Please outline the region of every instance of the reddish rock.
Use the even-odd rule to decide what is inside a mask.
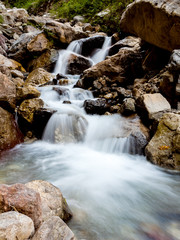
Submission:
[[[3,107],[7,108],[12,107],[10,108],[15,108],[16,91],[16,88],[14,83],[5,75],[0,72],[0,106]]]
[[[21,133],[18,127],[12,114],[11,114],[0,107],[0,153],[3,149],[4,150],[14,147],[17,144],[21,142],[22,142],[23,138]]]
[[[35,192],[33,189],[29,189],[29,188],[22,184],[17,183],[17,184],[7,186],[9,185],[1,184],[0,187],[0,213],[6,212],[9,211],[14,210],[18,211],[18,212],[28,216],[33,220],[36,229],[38,227],[41,222],[42,214],[41,199],[39,193]]]

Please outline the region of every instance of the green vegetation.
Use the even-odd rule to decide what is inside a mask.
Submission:
[[[101,30],[106,32],[111,35],[114,32],[119,31],[119,21],[122,13],[126,6],[134,0],[75,0],[5,0],[9,5],[17,7],[22,7],[26,9],[31,13],[38,14],[47,10],[54,16],[62,18],[66,18],[71,21],[75,15],[80,15],[85,17],[85,21],[95,25],[98,24],[101,26]],[[108,13],[103,16],[97,16],[98,13],[107,9]]]
[[[0,24],[3,24],[4,22],[3,16],[1,14],[0,16]]]

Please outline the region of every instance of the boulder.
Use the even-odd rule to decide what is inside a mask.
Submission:
[[[53,216],[58,216],[65,221],[69,220],[72,216],[72,214],[69,209],[67,204],[60,190],[56,187],[50,183],[45,181],[39,180],[34,180],[36,181],[29,182],[25,184],[27,187],[32,189],[40,194],[42,205],[42,218],[44,222]]]
[[[87,38],[79,40],[79,43],[82,47],[81,54],[84,56],[89,56],[94,50],[94,49],[98,48],[102,48],[103,44],[105,40],[105,37],[103,36],[97,35],[95,36],[94,36]]]
[[[93,65],[93,62],[89,59],[79,55],[71,54],[68,60],[67,70],[67,74],[70,74],[75,75],[75,74],[79,75],[85,70],[89,68]]]
[[[0,65],[3,66],[4,66],[10,69],[11,70],[18,70],[24,72],[25,72],[25,70],[20,63],[15,61],[15,60],[8,58],[0,54]]]
[[[16,88],[14,83],[5,75],[0,72],[0,105],[1,107],[9,109],[10,108],[15,108],[16,98]]]
[[[127,32],[133,34],[154,45],[161,48],[165,49],[169,51],[180,48],[180,32],[179,28],[180,24],[180,11],[179,0],[173,0],[175,1],[167,0],[136,0],[127,7],[121,18],[120,25],[121,31]]]
[[[120,112],[124,115],[130,115],[135,113],[136,111],[135,104],[135,100],[132,98],[126,98],[123,100],[123,104],[121,106],[121,110]]]
[[[23,138],[17,125],[16,124],[14,117],[14,116],[0,107],[0,144],[0,153],[3,149],[4,150],[14,147],[17,144],[21,142],[22,142]]]
[[[26,59],[26,60],[30,58],[30,56],[28,52],[27,47],[28,43],[30,43],[32,39],[33,39],[41,32],[39,31],[35,31],[37,32],[24,33],[13,43],[9,50],[8,56],[11,58],[12,58],[19,62],[25,62],[22,60]]]
[[[43,100],[42,100],[38,98],[33,98],[35,99],[28,99],[23,101],[20,106],[18,110],[18,112],[21,116],[22,117],[28,121],[30,123],[32,123],[33,122],[34,112],[39,109],[43,107],[44,105],[44,104]]]
[[[97,99],[95,100],[85,100],[84,103],[84,107],[85,111],[89,114],[101,114],[99,115],[103,114],[109,110],[109,106],[107,104],[105,99]]]
[[[40,92],[34,87],[30,85],[22,87],[17,87],[16,96],[16,98],[17,102],[21,102],[26,99],[38,98],[40,96]]]
[[[52,109],[41,108],[39,109],[34,112],[33,123],[33,127],[35,135],[38,139],[41,139],[45,128],[50,118],[56,111]]]
[[[42,224],[36,232],[32,239],[33,240],[74,240],[76,239],[73,233],[70,229],[59,217],[55,216],[54,216],[52,217],[51,217],[43,223]]]
[[[9,212],[8,212],[0,214],[0,239],[3,240],[24,240],[28,239],[33,236],[34,232],[34,225],[32,219],[27,216],[16,211],[11,211]]]
[[[11,70],[11,73],[12,77],[16,78],[20,78],[24,79],[24,77],[23,73],[17,70]]]
[[[110,78],[111,79],[111,83],[115,83],[116,82],[123,85],[128,85],[132,83],[136,77],[142,74],[141,64],[142,60],[142,57],[139,51],[134,49],[128,48],[122,48],[117,54],[112,56],[105,60],[84,71],[82,76],[80,80],[78,81],[77,86],[82,87],[86,89],[92,86],[93,81],[104,75]]]
[[[15,25],[16,22],[26,23],[27,21],[28,16],[29,16],[26,10],[22,8],[12,8],[14,9],[9,9],[3,13],[2,14],[3,18],[4,16],[4,22],[5,20],[6,24]]]
[[[149,160],[153,163],[160,166],[167,168],[173,169],[180,170],[180,116],[179,114],[169,113],[165,113],[161,119],[160,120],[156,133],[148,144],[145,150],[146,155]]]
[[[39,193],[35,192],[34,190],[30,189],[23,184],[17,183],[18,184],[10,185],[0,184],[0,213],[8,212],[9,211],[14,210],[26,215],[32,219],[36,228],[38,227],[41,222],[42,213],[41,200]]]
[[[34,60],[29,61],[27,65],[27,70],[30,72],[38,68],[42,68],[49,72],[52,72],[54,69],[56,62],[58,59],[58,50],[54,49],[49,49],[44,52],[38,57],[33,59]]]
[[[49,73],[45,70],[41,68],[36,68],[38,69],[33,70],[28,76],[26,80],[24,85],[26,86],[29,85],[38,86],[46,83],[52,80],[53,76],[51,73]]]
[[[136,48],[136,49],[140,48],[141,43],[141,39],[133,36],[129,36],[125,38],[121,40],[120,40],[110,47],[109,52],[109,54],[107,55],[111,56],[117,53],[118,53],[119,49],[124,48]]]
[[[171,109],[171,107],[168,101],[159,93],[154,93],[156,94],[144,94],[142,97],[145,110],[147,112],[149,119],[159,119],[162,115],[164,111],[170,111]]]
[[[29,52],[41,52],[47,49],[48,49],[49,45],[49,42],[44,33],[40,33],[34,37],[27,45],[27,48]]]

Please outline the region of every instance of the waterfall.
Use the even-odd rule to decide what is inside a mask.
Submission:
[[[42,139],[31,144],[22,144],[2,154],[0,164],[0,182],[10,184],[17,182],[28,182],[38,178],[49,181],[56,186],[60,188],[68,203],[73,213],[73,218],[68,224],[78,239],[95,240],[137,240],[160,239],[178,240],[179,236],[180,190],[179,186],[180,176],[174,172],[164,171],[160,168],[149,163],[142,153],[131,133],[134,129],[134,122],[117,114],[108,116],[88,115],[84,112],[83,104],[86,99],[94,99],[90,91],[73,87],[80,76],[68,76],[68,85],[43,86],[38,88],[46,107],[55,110],[47,124]],[[71,43],[67,49],[59,51],[59,57],[54,72],[65,74],[70,54],[81,54],[83,39]],[[91,57],[95,64],[106,57],[112,39],[107,37],[101,49],[97,50]]]
[[[54,74],[56,74],[60,73],[64,75],[66,75],[67,72],[68,62],[69,59],[72,54],[78,56],[80,56],[88,60],[94,65],[101,61],[103,61],[108,54],[109,48],[111,46],[112,38],[110,37],[105,37],[105,39],[103,45],[101,49],[97,49],[92,53],[91,57],[88,58],[81,55],[82,51],[83,42],[86,39],[76,40],[70,43],[66,50],[60,50],[59,52],[59,56],[54,70]]]

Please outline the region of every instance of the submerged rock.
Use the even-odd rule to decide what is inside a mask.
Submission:
[[[3,240],[24,240],[28,239],[33,236],[34,232],[34,225],[32,219],[27,216],[16,211],[9,211],[11,212],[1,213],[0,216],[0,239]]]
[[[165,49],[169,51],[180,48],[180,30],[179,32],[180,21],[179,0],[163,0],[159,1],[155,0],[136,0],[131,4],[127,7],[121,18],[120,27],[122,31],[127,32],[133,34],[154,45],[161,48]]]
[[[145,150],[147,158],[153,163],[158,165],[164,167],[172,169],[180,170],[180,115],[178,114],[171,113],[167,113],[165,114],[164,114],[159,123],[156,133],[147,146]]]
[[[38,193],[22,184],[17,183],[19,184],[10,185],[0,184],[0,213],[1,213],[13,210],[17,211],[26,215],[32,219],[36,228],[38,227],[41,222],[42,213],[42,209],[40,196],[39,193]]]
[[[0,107],[0,144],[0,152],[3,150],[9,149],[13,147],[17,144],[23,141],[23,138],[21,133],[15,121],[14,116]]]

